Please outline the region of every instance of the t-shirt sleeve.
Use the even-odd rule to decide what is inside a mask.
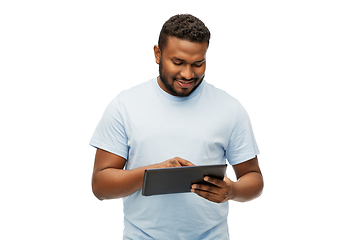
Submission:
[[[226,157],[231,165],[235,165],[244,162],[253,158],[260,153],[255,139],[251,123],[248,115],[246,111],[240,103],[237,108],[237,113],[235,119],[234,126],[231,134],[230,139],[228,146],[226,150]]]
[[[124,126],[124,122],[121,109],[121,105],[118,99],[119,98],[115,98],[107,107],[97,127],[96,128],[91,140],[90,145],[96,148],[99,148],[117,155],[127,159],[128,155],[128,148],[127,144],[128,140]]]

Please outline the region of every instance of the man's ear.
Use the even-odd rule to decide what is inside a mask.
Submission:
[[[155,59],[157,64],[160,64],[161,52],[160,47],[159,49],[158,45],[155,45],[154,47],[154,51]]]

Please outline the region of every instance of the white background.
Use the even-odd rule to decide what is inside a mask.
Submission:
[[[358,1],[322,1],[318,0],[288,1],[87,1],[74,0],[52,1],[5,1],[0,2],[0,100],[1,114],[0,135],[1,161],[0,188],[1,200],[0,211],[2,239],[122,239],[122,200],[98,201],[91,193],[91,176],[95,151],[87,144],[108,102],[119,92],[157,76],[158,70],[152,51],[162,25],[168,18],[177,13],[191,13],[203,20],[210,29],[212,36],[207,58],[207,81],[239,99],[249,113],[261,154],[259,158],[265,181],[265,187],[262,197],[246,204],[231,202],[229,224],[231,239],[359,239],[359,142],[360,18]]]

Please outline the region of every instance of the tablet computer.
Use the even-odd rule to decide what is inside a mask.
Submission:
[[[177,167],[167,168],[149,169],[145,170],[143,183],[142,190],[142,195],[147,196],[162,194],[180,193],[185,192],[190,192],[192,184],[197,183],[211,184],[203,180],[205,176],[214,177],[214,178],[223,179],[226,171],[227,164],[222,164],[220,165],[213,165],[191,166]]]

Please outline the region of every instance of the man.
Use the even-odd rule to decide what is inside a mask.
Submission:
[[[92,183],[94,195],[100,199],[123,198],[124,210],[124,239],[229,239],[227,220],[229,200],[244,202],[258,197],[262,193],[263,181],[257,158],[259,153],[248,115],[239,102],[224,92],[207,83],[204,79],[206,63],[206,53],[209,45],[210,33],[202,21],[191,15],[175,15],[164,24],[160,34],[158,45],[154,47],[155,60],[159,67],[160,76],[142,84],[120,93],[108,106],[89,144],[97,148]],[[222,180],[205,177],[206,181],[216,186],[197,184],[192,185],[191,192],[185,193],[149,196],[142,196],[141,191],[145,169],[217,164],[222,164],[227,161],[232,165],[237,177],[237,181],[233,181],[226,177]]]

